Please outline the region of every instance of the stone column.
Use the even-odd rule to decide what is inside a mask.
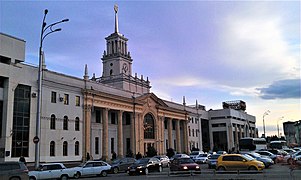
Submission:
[[[184,136],[183,141],[184,147],[183,151],[185,151],[185,153],[188,153],[189,149],[188,151],[188,140],[187,125],[187,120],[184,120],[183,123],[183,134],[184,132],[183,138]]]
[[[118,114],[118,131],[117,135],[118,147],[118,156],[119,158],[123,157],[123,134],[122,123],[123,111],[119,111]]]
[[[240,138],[244,138],[242,136],[242,125],[239,125],[239,128]]]
[[[164,149],[165,143],[165,128],[164,121],[164,117],[161,117],[161,133],[162,131],[161,136],[161,150],[162,154],[166,154],[166,149]]]
[[[85,136],[84,134],[85,140],[85,146],[83,154],[83,159],[86,160],[87,154],[87,153],[91,154],[91,106],[89,105],[85,105],[85,112],[84,110],[85,116]]]
[[[109,142],[108,135],[108,113],[109,109],[108,108],[104,108],[103,111],[103,129],[102,150],[102,159],[106,161],[108,160],[108,146]]]
[[[233,136],[232,123],[230,122],[231,123],[227,123],[227,128],[228,126],[227,130],[228,134],[228,150],[232,150],[233,144]]]
[[[180,120],[176,120],[176,144],[177,142],[176,147],[177,149],[176,150],[177,152],[181,152],[182,150],[181,149],[181,145],[180,130]]]
[[[137,129],[135,130],[135,126],[136,116],[135,118],[136,114],[135,112],[133,115],[132,113],[131,126],[130,124],[130,129],[131,133],[130,131],[131,139],[130,137],[131,143],[131,150],[134,154],[135,146],[135,133],[137,130]]]
[[[238,133],[237,124],[235,124],[235,141],[236,139],[235,146],[235,150],[236,152],[239,148],[239,146]]]
[[[172,119],[170,118],[169,117],[167,121],[168,123],[168,145],[169,147],[167,148],[173,148],[172,143]]]

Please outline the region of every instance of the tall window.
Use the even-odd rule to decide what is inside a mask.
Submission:
[[[21,85],[19,84],[14,91],[13,113],[12,134],[11,140],[12,146],[11,153],[11,157],[19,157],[21,156],[28,157],[29,143],[30,115],[31,115],[30,111],[31,97],[31,87],[29,86]]]
[[[79,154],[79,142],[77,140],[75,143],[75,155],[78,156]]]
[[[67,105],[69,104],[69,94],[64,94],[64,104]]]
[[[51,103],[56,103],[56,101],[57,93],[53,91],[51,93]]]
[[[111,138],[111,152],[112,152],[116,151],[114,149],[114,138]]]
[[[116,124],[116,120],[115,113],[113,112],[111,112],[111,124]]]
[[[95,111],[96,123],[101,123],[101,110],[100,109],[96,109]]]
[[[126,123],[125,121],[126,125],[130,125],[131,123],[131,115],[128,113],[125,114],[125,119]]]
[[[63,123],[63,130],[68,130],[68,116],[64,116]]]
[[[55,129],[56,128],[56,124],[55,120],[56,118],[54,114],[52,114],[50,120],[50,129]]]
[[[194,138],[194,129],[192,129],[192,135]]]
[[[151,114],[147,114],[146,116],[145,114],[144,121],[144,138],[147,139],[154,139],[154,120],[152,115]]]
[[[55,156],[55,143],[56,142],[52,141],[50,143],[50,156]]]
[[[76,96],[75,99],[75,104],[76,106],[80,106],[80,96]]]
[[[68,145],[67,141],[64,141],[63,144],[63,156],[68,156]]]
[[[191,130],[189,125],[188,130],[189,136],[191,136]]]
[[[76,117],[75,120],[75,131],[79,131],[80,130],[80,126],[79,128],[80,124],[80,121],[78,117]]]
[[[95,137],[95,154],[99,154],[99,138],[97,137]]]

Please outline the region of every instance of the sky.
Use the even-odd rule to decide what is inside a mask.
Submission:
[[[277,135],[277,123],[283,136],[282,123],[288,121],[294,121],[301,120],[300,65],[300,1],[153,1],[83,1],[79,0],[73,1],[12,1],[0,0],[0,32],[26,40],[26,63],[38,66],[39,42],[44,10],[48,9],[46,20],[48,24],[67,18],[71,21],[57,25],[62,31],[51,34],[44,40],[43,47],[46,58],[46,64],[48,69],[81,78],[84,74],[84,65],[88,65],[89,76],[92,77],[93,73],[99,78],[102,74],[102,64],[101,59],[105,46],[105,38],[114,32],[114,4],[118,4],[119,31],[129,39],[128,48],[133,59],[133,73],[149,78],[152,87],[151,91],[161,98],[170,101],[181,103],[184,95],[187,104],[195,104],[196,100],[208,109],[221,109],[223,101],[240,100],[246,101],[247,107],[247,113],[256,116],[259,135],[263,134],[263,114],[269,110],[269,114],[265,116],[266,135]]]

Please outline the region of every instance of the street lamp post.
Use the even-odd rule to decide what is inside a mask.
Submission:
[[[69,19],[64,19],[60,21],[53,23],[47,26],[46,27],[47,23],[45,21],[48,11],[49,10],[45,9],[44,14],[42,25],[40,40],[39,55],[39,62],[38,81],[38,88],[37,103],[37,107],[36,126],[36,136],[34,137],[35,149],[35,169],[38,169],[40,160],[40,142],[39,144],[40,136],[41,112],[42,92],[42,85],[43,69],[42,47],[44,39],[50,34],[56,32],[61,31],[61,28],[53,29],[52,30],[53,26],[54,26],[61,23],[69,21]]]
[[[278,138],[280,138],[279,129],[279,121],[283,120],[284,116],[280,117],[277,121],[277,126],[278,134]]]
[[[264,134],[264,138],[266,138],[265,127],[265,123],[264,118],[267,114],[268,116],[270,112],[268,109],[263,115],[263,126]]]

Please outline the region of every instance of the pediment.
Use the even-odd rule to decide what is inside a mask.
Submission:
[[[145,94],[136,98],[136,99],[145,103],[150,107],[150,106],[155,105],[155,106],[168,107],[166,103],[164,103],[164,101],[158,97],[153,93],[147,93],[149,94]]]

